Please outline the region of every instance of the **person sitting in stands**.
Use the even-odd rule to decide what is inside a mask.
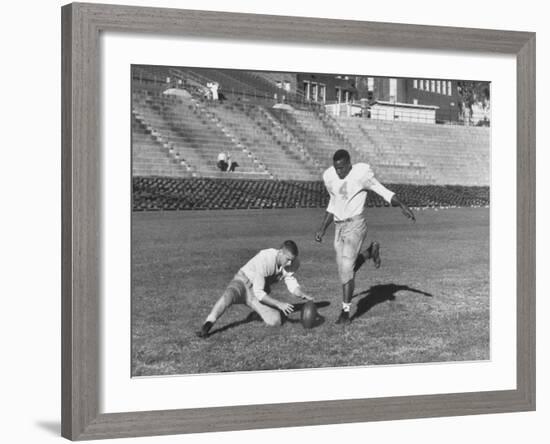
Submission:
[[[228,162],[228,154],[224,152],[220,152],[218,155],[217,160],[217,167],[223,172],[229,171],[228,170],[229,165]]]

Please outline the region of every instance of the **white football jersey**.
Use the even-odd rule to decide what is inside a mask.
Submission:
[[[386,188],[374,178],[374,174],[368,164],[364,163],[358,163],[353,165],[347,176],[343,179],[339,178],[333,166],[327,169],[323,175],[323,180],[330,197],[327,211],[333,214],[336,221],[339,221],[353,217],[363,212],[368,190],[372,190],[378,194],[388,202],[391,202],[394,193]]]
[[[258,254],[248,261],[240,270],[251,282],[253,286],[253,290],[258,299],[262,300],[266,293],[265,288],[266,284],[270,284],[283,279],[290,293],[294,293],[299,286],[297,279],[294,275],[300,265],[300,260],[296,257],[288,267],[279,267],[276,262],[277,253],[277,249],[270,248],[270,249],[261,250]]]

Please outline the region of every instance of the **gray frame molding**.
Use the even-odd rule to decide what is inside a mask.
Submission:
[[[505,412],[535,410],[535,33],[275,16],[75,3],[62,7],[62,436],[75,440],[253,429]],[[423,49],[447,51],[454,50],[509,54],[517,56],[517,362],[517,390],[315,402],[120,413],[99,413],[99,379],[100,203],[99,71],[100,63],[99,33],[103,31],[166,34],[266,41],[275,40],[288,42]]]

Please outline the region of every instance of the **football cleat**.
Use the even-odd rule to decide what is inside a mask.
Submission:
[[[196,332],[196,336],[203,339],[208,337],[209,336],[209,332],[213,324],[212,323],[208,321],[203,324],[200,330]]]
[[[350,315],[349,317],[349,312],[342,310],[336,322],[336,324],[349,325],[351,322]]]

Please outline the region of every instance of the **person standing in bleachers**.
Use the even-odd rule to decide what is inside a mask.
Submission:
[[[228,163],[227,171],[230,172],[234,172],[237,167],[239,166],[237,162],[232,160],[231,155],[228,151],[227,156],[227,165]]]

